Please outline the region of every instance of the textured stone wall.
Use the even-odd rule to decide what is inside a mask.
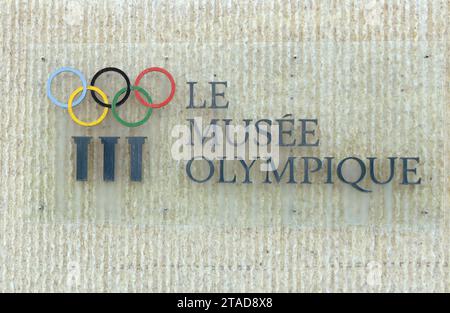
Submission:
[[[0,291],[244,291],[450,291],[449,258],[449,139],[448,0],[392,1],[161,1],[51,0],[14,1],[0,0],[1,79],[4,100],[0,108],[0,171]],[[282,184],[223,185],[213,181],[200,186],[187,180],[183,163],[170,159],[171,128],[191,117],[216,118],[279,118],[288,113],[297,118],[319,118],[320,147],[295,149],[288,153],[299,156],[377,156],[420,156],[421,186],[400,186],[398,181],[385,186],[371,186],[374,190],[369,196],[340,183],[330,186],[318,183],[309,186]],[[89,81],[95,72],[106,66],[116,66],[126,71],[132,81],[143,68],[162,65],[173,74],[177,83],[176,97],[166,108],[154,111],[149,123],[138,129],[126,129],[109,117],[101,126],[87,129],[74,125],[65,111],[54,106],[46,97],[45,84],[50,72],[64,65],[80,69]],[[102,147],[98,140],[91,146],[89,182],[75,182],[73,136],[119,135],[123,140],[118,147],[118,175],[115,183],[104,183],[100,166]],[[197,99],[210,98],[207,80],[226,80],[229,84],[226,94],[231,106],[226,112],[188,111],[188,80],[199,81]],[[144,181],[139,184],[128,182],[126,136],[148,136],[144,158]],[[55,82],[54,91],[61,99],[80,84],[76,78],[67,75]],[[89,98],[77,111],[84,118],[94,118],[100,112]],[[146,111],[130,98],[124,117],[136,120]],[[99,82],[110,96],[123,82],[111,76]],[[163,99],[168,87],[155,81],[152,97]]]

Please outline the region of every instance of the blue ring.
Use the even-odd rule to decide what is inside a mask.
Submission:
[[[47,82],[47,95],[50,100],[56,105],[62,108],[66,109],[69,105],[67,103],[63,103],[61,102],[52,95],[51,90],[51,85],[54,78],[61,73],[65,72],[69,72],[74,74],[78,76],[80,79],[82,83],[83,89],[81,96],[73,103],[73,107],[74,107],[82,102],[85,97],[87,93],[87,82],[85,78],[81,72],[75,69],[68,67],[63,67],[56,70],[56,71],[51,74]]]

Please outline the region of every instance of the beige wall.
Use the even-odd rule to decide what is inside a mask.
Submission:
[[[154,1],[0,1],[0,5],[1,37],[1,85],[5,101],[0,105],[1,126],[0,139],[0,291],[450,291],[449,272],[448,85],[448,1]],[[183,164],[170,159],[170,128],[195,114],[186,110],[188,95],[186,80],[199,80],[198,98],[209,98],[206,82],[215,78],[229,81],[227,93],[231,108],[218,117],[243,118],[279,118],[290,112],[297,118],[319,118],[321,146],[316,149],[296,150],[293,155],[334,156],[421,156],[421,187],[392,185],[375,188],[371,195],[364,195],[342,184],[302,186],[252,184],[227,186],[216,184],[196,185],[186,179]],[[101,126],[90,130],[73,125],[66,112],[49,103],[44,88],[49,72],[66,65],[81,69],[88,80],[103,66],[119,66],[133,79],[143,68],[160,64],[173,72],[178,88],[174,101],[164,110],[155,111],[149,123],[137,130],[124,129],[110,118]],[[74,152],[70,137],[74,135],[147,135],[149,149],[144,154],[144,183],[129,184],[126,171],[119,171],[116,183],[104,184],[96,161],[101,158],[101,144],[94,144],[89,163],[93,169],[88,183],[74,182]],[[59,96],[76,86],[77,80],[69,77],[54,87]],[[126,169],[126,144],[119,147],[119,166]],[[92,118],[99,112],[91,106],[81,116]],[[138,108],[126,117],[136,118],[144,111]],[[214,113],[203,111],[198,114],[210,120]]]

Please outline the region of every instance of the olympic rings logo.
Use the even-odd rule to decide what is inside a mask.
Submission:
[[[175,92],[175,82],[171,74],[163,68],[157,67],[151,67],[143,70],[137,77],[132,87],[128,76],[121,70],[114,67],[109,67],[102,69],[95,74],[92,79],[90,85],[87,85],[87,81],[82,73],[76,69],[68,67],[61,67],[51,74],[47,82],[47,95],[51,102],[60,107],[68,110],[68,112],[73,121],[79,125],[87,127],[99,125],[106,117],[110,108],[114,118],[121,124],[127,127],[136,127],[144,124],[150,118],[153,109],[161,108],[165,106],[173,99]],[[141,79],[150,72],[159,72],[165,75],[171,83],[171,90],[169,96],[163,101],[159,103],[153,103],[152,99],[148,92],[139,86]],[[72,73],[79,77],[82,85],[72,92],[67,103],[63,103],[54,97],[51,91],[52,82],[54,78],[64,72]],[[117,108],[126,102],[132,91],[134,91],[134,95],[142,105],[148,107],[147,113],[141,121],[133,122],[129,122],[122,119],[117,112]],[[118,91],[115,95],[110,105],[107,95],[100,89],[94,85],[99,76],[107,72],[115,72],[122,76],[126,82],[126,86]],[[86,96],[89,89],[92,97],[96,103],[104,108],[102,114],[97,120],[89,122],[82,121],[73,113],[73,108],[81,103]],[[76,96],[81,93],[81,95],[78,99],[74,100]],[[120,96],[125,94],[123,98],[119,101]],[[101,101],[97,96],[97,94],[101,96]]]

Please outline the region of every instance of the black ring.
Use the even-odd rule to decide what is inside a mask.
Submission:
[[[117,73],[121,75],[125,80],[127,85],[127,90],[125,95],[116,105],[117,107],[123,104],[128,98],[131,92],[131,86],[130,81],[127,75],[121,70],[117,68],[113,67],[107,67],[97,72],[93,77],[90,84],[91,86],[95,86],[95,82],[100,75],[106,72],[112,71]],[[96,92],[92,91],[91,90],[91,94],[94,100],[100,105],[104,107],[111,108],[111,104],[106,104],[97,98]]]

